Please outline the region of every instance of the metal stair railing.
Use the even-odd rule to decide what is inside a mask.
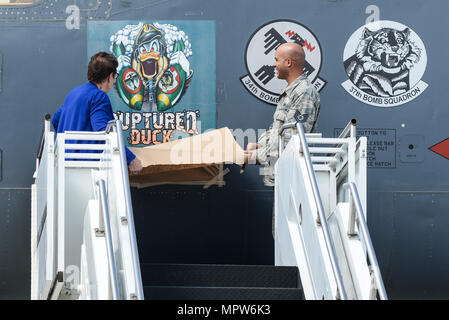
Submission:
[[[309,150],[303,127],[301,123],[297,122],[295,126],[299,135],[300,141],[300,149],[302,151],[306,164],[309,180],[312,186],[313,194],[318,211],[319,221],[315,222],[321,225],[329,257],[332,267],[334,278],[336,282],[338,290],[336,299],[347,300],[347,296],[343,284],[342,276],[337,261],[335,249],[331,240],[329,229],[321,199],[321,197],[318,189],[318,185],[316,180]],[[292,125],[287,123],[286,127],[290,127]],[[284,129],[284,127],[280,133],[281,137]]]
[[[321,248],[322,255],[327,251],[329,261],[332,266],[332,275],[329,268],[327,273],[329,277],[333,275],[340,299],[354,298],[354,287],[345,287],[351,285],[348,276],[355,265],[353,258],[361,254],[368,258],[363,269],[363,263],[358,265],[355,277],[359,280],[356,291],[367,284],[365,298],[376,299],[377,294],[381,300],[386,300],[387,298],[378,263],[368,230],[364,208],[366,204],[366,155],[367,141],[365,136],[356,141],[356,120],[352,119],[337,138],[322,138],[320,134],[305,134],[302,125],[298,123],[289,123],[284,125],[279,132],[279,159],[284,149],[284,130],[289,129],[296,129],[297,135],[295,145],[303,158],[304,168],[303,178],[310,181],[311,200],[315,202],[316,210],[318,214],[315,218],[316,222],[321,228],[325,244]],[[335,234],[336,219],[329,220],[339,202],[349,202],[348,223],[346,232]],[[342,243],[332,243],[340,237],[348,239],[358,239],[360,247],[347,246],[345,250],[351,250],[348,257],[340,256],[342,248]],[[360,198],[357,187],[360,183],[363,198]],[[354,238],[356,225],[361,236]],[[341,259],[351,259],[351,267]],[[324,193],[326,203],[322,202],[320,191]],[[302,212],[300,212],[299,223],[301,224]],[[310,277],[311,273],[307,270],[306,277]],[[334,229],[330,230],[330,222]],[[345,247],[348,242],[344,239]],[[317,182],[320,177],[320,186]],[[345,189],[350,191],[345,193]],[[311,268],[310,264],[307,268]]]
[[[366,222],[356,185],[352,182],[348,182],[343,185],[343,187],[350,190],[350,201],[351,207],[348,236],[351,237],[356,235],[355,230],[355,224],[357,223],[358,228],[361,238],[364,243],[366,248],[374,282],[372,283],[372,287],[370,299],[375,299],[375,293],[378,293],[381,300],[388,300],[387,295],[381,275],[380,270]]]
[[[70,270],[79,270],[77,243],[80,239],[83,215],[77,213],[84,210],[83,204],[88,202],[95,193],[89,194],[94,186],[98,189],[100,208],[100,221],[99,230],[105,227],[104,234],[106,238],[108,261],[110,271],[113,299],[120,299],[122,275],[118,271],[118,265],[124,263],[129,273],[123,277],[130,294],[127,298],[143,300],[144,297],[131,200],[125,148],[120,120],[110,121],[104,132],[66,132],[58,134],[56,142],[50,128],[50,116],[46,115],[44,129],[39,146],[36,162],[35,183],[32,187],[33,191],[32,222],[32,286],[31,291],[33,299],[59,299],[63,295],[67,298],[74,298],[79,292],[76,285],[65,278],[65,272],[71,279],[75,279]],[[105,190],[116,185],[123,200],[115,204],[111,202],[116,200]],[[118,227],[117,241],[126,241],[124,252],[119,243],[120,255],[114,251],[113,244],[115,240],[117,227]],[[75,204],[72,191],[89,182],[93,182],[92,186],[88,185],[76,194],[76,199],[82,199]],[[74,242],[65,241],[68,234],[75,235]],[[118,206],[122,216],[116,216]],[[71,183],[72,179],[86,179]],[[101,178],[105,175],[111,179]],[[39,243],[41,231],[43,235]],[[109,224],[113,219],[114,225]],[[93,177],[100,176],[98,180]]]
[[[138,253],[136,236],[130,191],[129,180],[126,157],[125,148],[122,131],[122,125],[120,120],[111,120],[108,124],[105,132],[108,134],[113,130],[117,131],[118,146],[121,157],[120,158],[121,164],[120,166],[123,179],[122,178],[124,192],[126,211],[126,218],[128,227],[132,258],[134,279],[136,290],[135,296],[133,298],[137,300],[144,300],[144,295],[141,274],[139,257]]]
[[[113,249],[112,236],[111,226],[108,203],[107,202],[107,194],[104,180],[100,179],[96,184],[97,184],[99,188],[100,202],[100,228],[96,232],[104,235],[106,240],[109,272],[111,284],[111,288],[113,300],[119,300],[118,278],[116,264],[116,259],[115,254]]]
[[[51,292],[55,284],[55,279],[57,279],[55,264],[55,253],[54,220],[54,185],[52,182],[54,178],[54,137],[53,132],[50,132],[50,121],[51,117],[47,114],[45,118],[36,158],[36,169],[33,175],[34,181],[32,188],[31,229],[31,299],[39,299],[42,297],[47,297]],[[47,260],[45,265],[39,262],[43,259]],[[44,189],[46,194],[41,194]]]

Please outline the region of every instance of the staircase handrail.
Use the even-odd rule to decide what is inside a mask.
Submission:
[[[338,290],[336,299],[347,300],[346,292],[344,288],[340,269],[337,263],[335,249],[330,237],[329,227],[325,215],[323,206],[313,168],[311,158],[306,139],[303,127],[301,122],[297,122],[295,123],[287,123],[280,129],[279,136],[280,136],[279,143],[279,156],[280,156],[283,146],[282,136],[285,129],[296,127],[300,140],[300,149],[302,151],[306,164],[309,180],[312,186],[313,194],[319,217],[317,222],[322,226],[323,233],[334,276]]]
[[[41,137],[40,137],[38,149],[36,158],[40,161],[44,147],[46,136],[48,131],[49,133],[50,129],[50,122],[51,116],[50,114],[46,114],[44,118],[44,125],[42,128]]]
[[[356,137],[356,119],[353,118],[346,126],[340,134],[338,138],[347,138],[349,134],[350,137]]]
[[[131,251],[133,263],[133,271],[136,288],[136,293],[135,300],[143,300],[144,298],[143,288],[141,274],[139,258],[137,246],[135,227],[132,208],[128,173],[124,141],[122,131],[122,122],[118,119],[109,121],[109,122],[105,131],[108,135],[114,127],[117,132],[118,146],[121,157],[121,166],[120,164],[123,180],[123,186],[125,194],[126,217],[128,222],[128,228],[131,245]]]
[[[351,197],[350,198],[351,203],[355,205],[350,207],[354,209],[350,213],[350,223],[349,230],[354,230],[353,224],[358,223],[360,234],[365,244],[367,251],[368,257],[374,277],[374,279],[379,296],[381,300],[388,300],[383,281],[381,275],[379,265],[375,254],[374,249],[368,229],[364,216],[362,207],[356,186],[353,182],[348,182],[343,185],[343,187],[350,190]],[[350,233],[349,236],[353,236]]]
[[[107,201],[105,182],[102,178],[95,183],[99,186],[100,203],[101,209],[100,220],[100,224],[103,230],[98,230],[104,234],[106,241],[107,254],[109,267],[109,274],[111,283],[111,287],[112,295],[113,300],[119,300],[118,277],[116,265],[116,260],[113,247],[112,241],[111,222],[110,223],[109,207]]]

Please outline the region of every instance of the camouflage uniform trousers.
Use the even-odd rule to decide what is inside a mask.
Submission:
[[[276,110],[273,116],[273,122],[265,133],[259,137],[258,143],[261,145],[257,150],[256,157],[258,162],[264,166],[263,171],[264,178],[263,179],[265,185],[274,187],[275,183],[274,170],[274,165],[279,156],[279,134],[280,130],[284,124],[300,121],[302,123],[305,133],[313,132],[319,113],[320,107],[320,98],[318,93],[307,77],[303,74],[286,87],[281,93],[279,99]],[[295,129],[286,129],[284,132],[284,145],[287,145]],[[273,205],[272,232],[274,238],[274,209]]]

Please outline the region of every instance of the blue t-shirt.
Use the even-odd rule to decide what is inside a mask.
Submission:
[[[70,91],[63,104],[55,114],[52,119],[52,123],[55,129],[56,133],[62,133],[66,131],[104,131],[109,121],[114,119],[111,103],[107,93],[101,90],[93,83],[88,82]],[[129,164],[136,156],[125,146],[127,163]]]

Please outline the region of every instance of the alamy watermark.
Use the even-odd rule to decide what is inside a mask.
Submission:
[[[368,23],[376,22],[380,20],[380,8],[376,5],[370,5],[366,7],[365,13],[370,15],[366,18],[365,24],[370,24]]]
[[[69,30],[77,29],[76,30],[80,29],[80,8],[76,5],[71,5],[67,6],[65,11],[68,16],[65,21],[66,28]]]

